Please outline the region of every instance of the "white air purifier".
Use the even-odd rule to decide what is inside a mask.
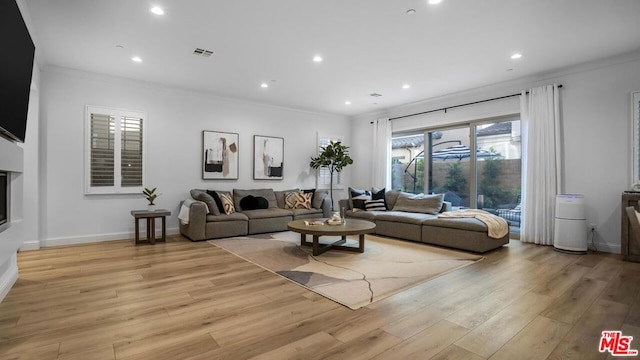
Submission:
[[[557,194],[556,199],[554,233],[554,248],[560,251],[577,254],[582,254],[586,253],[588,248],[587,239],[587,233],[584,202],[584,196],[577,194]]]

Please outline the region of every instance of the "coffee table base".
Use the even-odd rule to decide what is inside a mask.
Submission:
[[[342,236],[340,240],[334,242],[329,244],[320,244],[319,239],[320,235],[312,235],[313,239],[312,242],[307,241],[306,234],[301,234],[301,246],[311,246],[313,256],[318,256],[331,249],[356,252],[363,253],[365,246],[365,234],[359,234],[359,247],[346,246],[342,245],[346,243],[346,236]]]

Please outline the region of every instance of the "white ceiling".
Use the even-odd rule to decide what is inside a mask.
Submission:
[[[25,0],[34,27],[39,56],[47,64],[146,81],[213,94],[299,109],[353,115],[555,70],[640,49],[640,0],[444,0],[440,5],[430,5],[423,0],[56,0]],[[195,48],[211,49],[215,53],[209,58],[192,55]],[[163,7],[166,15],[156,16],[149,11],[153,4]],[[520,60],[509,59],[514,51],[524,54]],[[318,53],[325,60],[315,64],[312,59]],[[133,55],[142,57],[143,63],[131,62]],[[268,89],[260,88],[262,81],[271,84]],[[375,92],[384,95],[375,99],[369,95]],[[416,14],[408,15],[407,9],[416,9]],[[406,82],[411,89],[401,89]]]

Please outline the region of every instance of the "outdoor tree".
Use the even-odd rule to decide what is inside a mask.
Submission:
[[[446,179],[445,183],[445,187],[449,190],[454,192],[458,192],[462,190],[466,187],[467,183],[466,177],[463,173],[463,169],[459,161],[449,165],[448,173]]]
[[[323,167],[328,169],[330,176],[330,196],[333,205],[333,189],[334,173],[339,173],[347,166],[353,163],[353,161],[348,153],[349,146],[342,145],[340,141],[330,141],[328,145],[320,147],[321,153],[316,157],[312,157],[310,163],[310,167],[314,169],[323,168]]]
[[[512,193],[501,184],[500,180],[502,176],[503,166],[503,159],[485,159],[478,190],[478,194],[483,194],[484,198],[484,207],[491,208],[512,201]]]

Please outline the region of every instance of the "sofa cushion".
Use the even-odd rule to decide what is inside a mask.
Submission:
[[[371,221],[374,221],[379,213],[380,212],[369,212],[362,210],[358,209],[354,209],[356,210],[346,210],[345,215],[345,217],[350,218],[356,218],[363,219]]]
[[[286,193],[293,192],[297,192],[301,191],[298,187],[294,189],[279,191],[274,191],[274,194],[276,198],[276,202],[279,208],[284,209],[285,207],[285,197]]]
[[[256,197],[252,195],[249,195],[241,199],[240,204],[241,208],[244,210],[267,209],[269,205],[268,201],[265,198],[261,197]]]
[[[248,195],[240,200],[240,207],[244,210],[253,210],[257,209],[257,198],[251,195]]]
[[[311,198],[313,194],[311,193],[294,192],[290,192],[285,195],[285,209],[311,209]]]
[[[427,219],[421,224],[425,225],[442,227],[473,231],[487,232],[487,226],[481,221],[477,219],[473,218],[438,218],[437,216],[432,218]]]
[[[225,193],[221,192],[217,194],[221,197],[220,198],[224,209],[224,214],[228,215],[236,212],[235,205],[230,193]]]
[[[224,214],[214,215],[207,215],[206,217],[206,221],[209,222],[216,222],[237,221],[248,221],[248,220],[247,216],[241,213],[236,212],[228,215]]]
[[[313,201],[315,197],[315,193],[316,189],[304,189],[303,188],[302,193],[309,194],[307,193],[311,194],[311,202],[310,200],[311,205],[310,205],[312,208]]]
[[[251,195],[257,197],[262,197],[266,199],[269,203],[269,208],[278,208],[278,204],[276,199],[274,189],[233,189],[233,202],[235,207],[238,212],[244,210],[240,205],[240,200],[246,196]]]
[[[310,209],[293,209],[289,210],[293,213],[294,218],[301,217],[309,217],[312,215],[316,215],[314,216],[320,218],[324,215],[321,209],[312,208]]]
[[[208,194],[206,190],[192,189],[190,192],[191,197],[196,200],[204,202],[207,206],[208,212],[215,215],[219,215],[220,213],[219,209],[213,197]]]
[[[269,201],[266,198],[262,197],[256,197],[257,205],[257,209],[268,209],[270,204],[269,205]]]
[[[247,210],[242,212],[248,219],[264,219],[269,218],[288,217],[292,217],[293,215],[291,210],[288,210],[276,208],[270,208],[266,209]]]
[[[209,194],[214,200],[218,208],[220,213],[224,213],[224,208],[222,204],[221,200],[219,196],[219,191],[213,190],[206,190],[207,194]]]
[[[312,208],[319,209],[323,208],[322,207],[323,202],[325,198],[329,196],[329,191],[325,189],[316,189],[313,197],[312,198]]]
[[[417,195],[406,193],[401,193],[398,197],[393,208],[394,211],[399,211],[430,214],[437,214],[442,207],[443,201],[443,194],[429,195]]]
[[[433,219],[437,219],[436,215],[412,212],[396,211],[387,211],[385,212],[378,212],[376,215],[376,220],[380,220],[420,225],[423,224],[426,220]]]
[[[350,209],[356,209],[354,208],[365,210],[364,202],[371,199],[371,193],[367,190],[362,190],[356,189],[349,187],[349,191]]]
[[[386,203],[385,192],[386,188],[379,189],[375,187],[373,187],[371,191],[371,200],[383,200],[383,204],[388,211],[388,209]]]
[[[397,200],[397,199],[401,192],[400,190],[390,190],[385,192],[385,200],[388,211],[389,210],[393,209]]]
[[[366,211],[384,211],[388,210],[386,208],[384,199],[377,199],[375,200],[366,200],[365,203],[365,207]]]

